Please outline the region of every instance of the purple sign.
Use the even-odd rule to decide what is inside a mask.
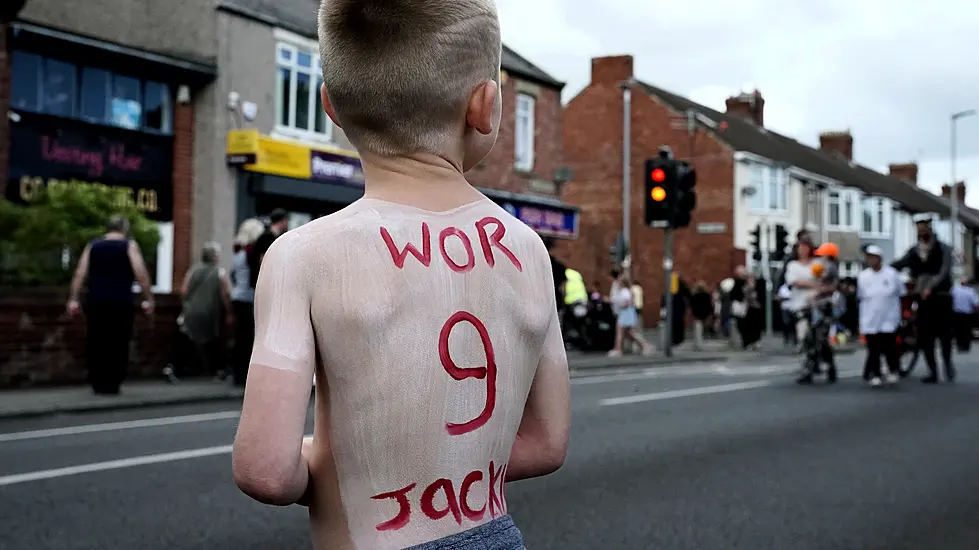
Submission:
[[[318,182],[335,183],[351,186],[364,187],[364,176],[361,164],[359,159],[352,157],[315,150],[311,150],[311,179]]]

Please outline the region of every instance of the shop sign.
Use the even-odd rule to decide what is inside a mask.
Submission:
[[[311,180],[330,183],[337,183],[362,187],[364,183],[364,175],[360,160],[354,157],[326,152],[313,149],[311,153]]]
[[[527,203],[515,201],[505,201],[500,204],[506,211],[542,235],[567,238],[577,238],[578,230],[578,212],[572,209],[553,205],[546,205]]]
[[[354,154],[347,154],[340,150],[315,149],[301,144],[283,141],[260,135],[256,129],[234,130],[228,133],[226,159],[229,165],[238,166],[247,171],[320,182],[333,183],[362,187],[365,179],[359,158]]]
[[[7,185],[7,198],[13,202],[28,203],[37,198],[46,187],[61,185],[87,185],[119,188],[126,191],[126,200],[131,202],[149,218],[159,221],[172,221],[173,204],[172,168],[173,156],[173,137],[146,133],[42,114],[18,112],[19,120],[10,124],[11,149],[10,178]]]

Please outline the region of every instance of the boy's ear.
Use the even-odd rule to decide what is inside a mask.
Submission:
[[[320,91],[322,104],[325,111],[328,115],[331,120],[338,128],[342,128],[335,114],[334,109],[330,101],[325,84],[322,84]]]
[[[468,103],[466,117],[467,125],[473,128],[482,135],[489,135],[493,133],[495,120],[495,109],[498,98],[499,90],[498,84],[494,81],[484,81],[473,90]]]

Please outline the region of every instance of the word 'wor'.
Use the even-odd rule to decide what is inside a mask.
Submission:
[[[468,272],[475,267],[476,257],[470,237],[460,228],[450,226],[440,232],[438,238],[439,249],[443,260],[453,271],[460,273]],[[518,271],[522,272],[522,265],[513,252],[501,242],[507,230],[502,222],[494,217],[485,217],[475,223],[476,232],[485,262],[491,267],[495,266],[494,248],[500,251],[514,266]],[[425,267],[429,267],[432,260],[432,251],[431,232],[428,224],[423,221],[421,225],[422,235],[421,251],[412,243],[406,243],[403,249],[399,250],[388,229],[382,226],[379,231],[397,268],[403,269],[409,254],[413,256]],[[461,242],[466,252],[466,262],[461,264],[452,259],[447,252],[445,244],[452,237]],[[487,225],[496,225],[491,234],[487,230]]]
[[[445,478],[438,479],[429,484],[422,492],[418,503],[423,514],[433,521],[441,520],[451,514],[452,518],[460,526],[465,518],[474,522],[482,520],[488,511],[492,519],[506,514],[505,490],[506,462],[498,470],[492,460],[488,467],[487,498],[480,508],[473,508],[469,498],[474,485],[484,480],[484,476],[482,470],[474,470],[466,475],[460,485],[457,493],[452,481]],[[410,523],[412,511],[411,493],[417,487],[417,483],[412,483],[401,489],[372,496],[373,500],[395,500],[399,506],[399,511],[393,518],[376,526],[376,531],[394,531],[402,529]],[[440,493],[445,497],[446,504],[442,509],[435,504],[435,497]]]

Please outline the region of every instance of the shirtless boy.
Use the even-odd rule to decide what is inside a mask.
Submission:
[[[500,88],[501,41],[494,0],[324,0],[319,16],[324,108],[360,153],[366,182],[365,197],[337,213],[284,234],[268,249],[257,283],[255,299],[256,337],[233,457],[234,480],[244,493],[265,504],[308,506],[314,548],[368,550],[467,548],[523,549],[521,534],[507,513],[504,483],[548,474],[561,467],[567,450],[570,418],[568,367],[558,321],[549,256],[539,236],[470,186],[463,174],[487,155],[496,141],[504,101]],[[314,437],[303,440],[306,415],[313,375],[316,381]]]

